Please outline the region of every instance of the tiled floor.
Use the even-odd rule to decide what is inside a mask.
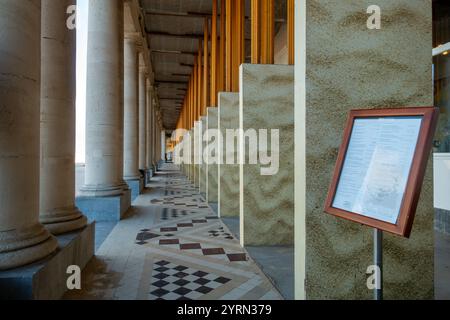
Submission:
[[[144,194],[137,198],[127,218],[117,224],[98,250],[95,257],[84,270],[82,280],[82,290],[70,292],[65,295],[65,299],[176,300],[253,300],[259,299],[276,300],[283,298],[227,228],[211,209],[190,182],[177,171],[174,166],[167,164],[152,181]]]

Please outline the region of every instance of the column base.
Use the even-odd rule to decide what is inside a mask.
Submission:
[[[138,179],[134,179],[126,180],[126,181],[128,185],[131,190],[131,201],[133,201],[142,193],[144,185],[144,181],[143,178],[136,178]]]
[[[91,220],[100,221],[118,221],[122,219],[127,211],[131,206],[131,190],[129,189],[127,190],[123,190],[121,194],[116,196],[102,197],[94,197],[80,196],[76,198],[76,204],[79,209]]]
[[[56,237],[60,247],[56,253],[36,263],[23,267],[7,271],[0,272],[0,300],[6,299],[27,300],[53,300],[60,299],[67,290],[67,268],[72,265],[76,265],[83,269],[94,254],[95,224],[91,223],[84,228],[78,231]]]
[[[38,224],[32,227],[22,230],[17,230],[2,232],[0,234],[1,238],[0,249],[0,270],[7,270],[23,266],[34,262],[44,258],[50,255],[57,249],[58,245],[57,241],[43,225]]]
[[[53,235],[57,235],[78,230],[84,228],[87,224],[87,219],[76,207],[72,207],[74,208],[63,209],[57,212],[53,212],[49,214],[41,214],[40,221]]]
[[[147,183],[149,183],[150,182],[152,177],[154,176],[155,172],[154,168],[153,167],[148,169],[147,170],[147,180],[148,178]]]

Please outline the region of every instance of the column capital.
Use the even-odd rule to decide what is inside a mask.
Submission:
[[[124,41],[134,41],[137,46],[141,46],[142,48],[143,42],[143,38],[141,34],[137,32],[126,32],[124,35]]]

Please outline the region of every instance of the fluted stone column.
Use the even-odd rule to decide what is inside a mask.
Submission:
[[[77,201],[78,206],[87,214],[86,210],[100,219],[117,218],[118,207],[121,215],[128,209],[131,195],[126,184],[123,179],[123,42],[123,1],[93,0],[89,2],[89,15],[87,67],[86,114],[86,157],[85,184],[81,189],[81,196],[79,200],[83,200],[83,206],[80,205],[81,201]],[[106,196],[110,202],[112,197],[116,197],[114,205],[110,203],[103,205]],[[87,198],[96,201],[86,204]]]
[[[141,177],[139,171],[139,109],[138,101],[139,93],[139,89],[138,85],[139,81],[138,48],[138,41],[140,40],[137,35],[126,35],[124,43],[124,170],[124,178],[131,189],[132,193],[132,199],[136,199],[142,189]]]
[[[50,0],[41,0],[42,5],[41,74],[41,147],[40,188],[40,221],[54,234],[59,234],[83,228],[87,223],[87,219],[75,206],[75,124],[76,64],[75,60],[76,42],[76,31],[64,27],[67,19],[66,8],[73,3],[73,0],[54,1]]]
[[[139,52],[139,169],[145,172],[147,170],[146,155],[147,157],[146,149],[147,137],[146,133],[147,125],[147,111],[146,98],[147,94],[146,79],[146,70],[143,51]]]
[[[147,79],[147,117],[146,140],[146,159],[148,174],[149,178],[151,178],[153,174],[152,153],[152,139],[153,117],[153,89],[150,82],[150,79]]]
[[[166,134],[165,130],[161,130],[161,161],[162,159],[165,163],[166,157],[166,151],[167,153],[166,146]]]
[[[47,256],[56,250],[58,245],[56,239],[39,222],[39,149],[40,82],[41,0],[24,1],[10,0],[2,0],[0,4],[0,37],[1,41],[0,60],[0,202],[1,206],[0,215],[0,270],[10,269],[31,263]]]

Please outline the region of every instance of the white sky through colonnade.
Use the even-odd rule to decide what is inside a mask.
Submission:
[[[87,37],[88,15],[88,0],[77,0],[77,30],[76,28],[77,35],[77,46],[76,59],[77,61],[76,72],[77,81],[76,104],[76,163],[85,163],[85,139],[86,105],[86,71],[87,49]]]

